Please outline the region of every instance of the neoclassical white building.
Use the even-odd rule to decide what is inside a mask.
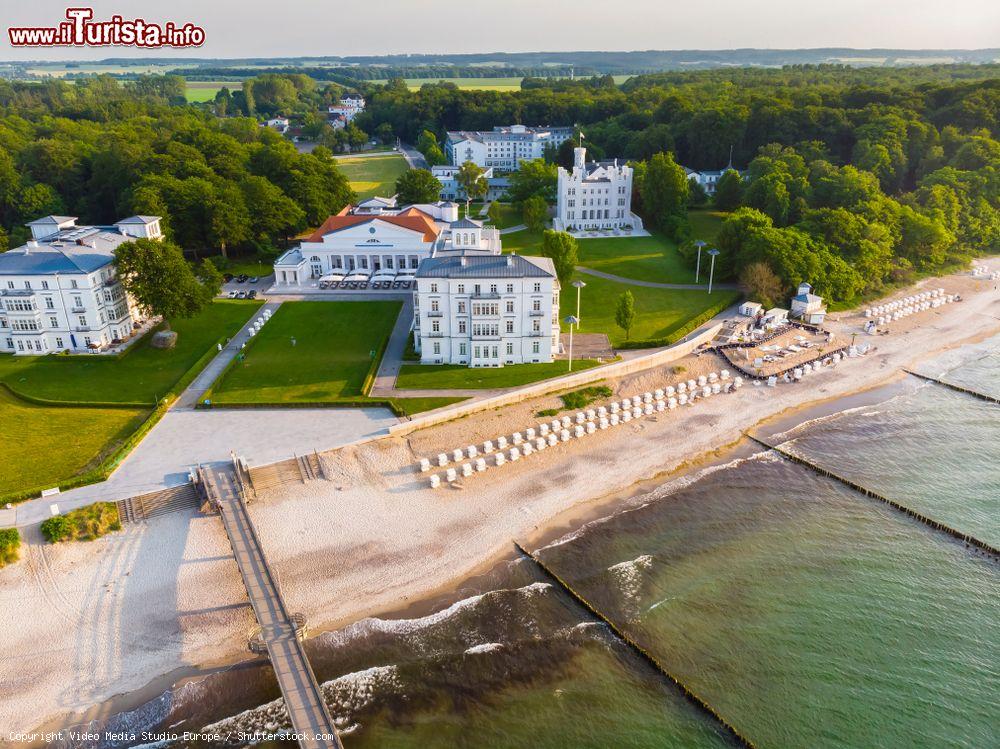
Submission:
[[[560,167],[558,173],[556,214],[553,221],[554,228],[559,231],[621,230],[640,231],[643,227],[641,219],[631,211],[633,169],[625,164],[619,164],[617,160],[594,162],[586,162],[586,148],[579,147],[574,150],[574,164],[572,172]]]
[[[573,136],[573,127],[530,127],[522,125],[501,126],[489,131],[448,131],[445,145],[446,155],[452,165],[459,166],[469,160],[483,168],[493,167],[500,171],[513,171],[519,168],[520,162],[543,157],[546,145],[558,146]]]
[[[119,282],[114,264],[114,253],[119,244],[139,238],[161,239],[160,216],[132,216],[109,226],[78,226],[76,217],[48,216],[28,223],[33,237],[26,244],[0,254],[0,350],[20,355],[38,355],[62,351],[80,352],[100,350],[129,339],[143,318]]]
[[[431,174],[443,184],[438,197],[445,201],[464,200],[465,196],[456,178],[461,167],[450,165],[438,165],[431,168]],[[482,176],[487,182],[487,191],[483,198],[486,202],[502,200],[505,196],[510,184],[509,177],[495,175],[493,167],[487,167]]]
[[[459,211],[456,203],[444,202],[397,207],[395,198],[371,198],[355,206],[347,206],[340,214],[330,217],[297,247],[287,251],[274,263],[276,289],[314,285],[325,275],[358,273],[367,276],[391,274],[412,276],[422,261],[432,257],[457,253],[490,255],[501,253],[500,232],[476,220],[458,217]]]
[[[461,364],[473,367],[500,367],[510,364],[551,362],[559,349],[559,284],[552,261],[547,258],[514,255],[475,255],[460,254],[423,260],[417,271],[414,295],[414,345],[425,364]]]

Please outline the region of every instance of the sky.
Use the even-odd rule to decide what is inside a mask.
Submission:
[[[373,3],[342,0],[121,0],[112,3],[104,0],[0,0],[0,22],[3,26],[0,60],[83,60],[116,57],[194,56],[219,58],[509,51],[638,50],[829,47],[926,49],[945,48],[969,49],[1000,46],[1000,0],[710,0],[704,3],[687,0],[501,0],[379,0]],[[53,26],[64,20],[66,7],[93,7],[96,20],[106,20],[115,14],[155,22],[193,23],[205,29],[207,42],[200,49],[143,51],[125,47],[79,48],[13,48],[5,30],[11,26]]]

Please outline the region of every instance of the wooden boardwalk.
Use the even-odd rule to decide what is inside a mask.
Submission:
[[[342,746],[320,689],[297,634],[297,624],[287,611],[274,575],[265,557],[239,489],[238,479],[232,466],[224,465],[205,469],[202,473],[210,497],[218,508],[261,631],[295,733],[303,749],[322,749]]]

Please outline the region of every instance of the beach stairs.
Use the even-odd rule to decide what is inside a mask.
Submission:
[[[301,477],[303,482],[325,478],[322,464],[317,452],[297,457],[295,459],[298,465]]]
[[[320,456],[314,450],[314,453],[300,456],[264,466],[253,467],[249,469],[250,480],[255,491],[259,492],[291,483],[303,483],[310,481],[327,479]]]
[[[123,524],[139,522],[174,512],[198,508],[201,499],[194,484],[189,482],[181,485],[121,500],[116,503],[120,518]]]

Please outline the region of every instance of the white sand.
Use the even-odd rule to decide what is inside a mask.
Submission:
[[[773,388],[746,386],[737,394],[716,396],[689,408],[656,415],[548,449],[513,464],[465,479],[463,489],[431,489],[413,466],[417,459],[535,424],[534,412],[556,404],[552,397],[470,417],[410,435],[341,449],[324,456],[333,480],[291,485],[262,496],[250,508],[266,551],[278,573],[290,610],[306,613],[312,626],[338,626],[371,613],[392,611],[459,580],[511,549],[511,540],[529,538],[562,513],[631,486],[737,440],[742,431],[779,412],[875,386],[929,354],[1000,331],[1000,298],[992,283],[974,282],[967,274],[922,284],[964,294],[964,302],[920,313],[894,324],[891,336],[858,337],[878,347],[866,357],[826,369],[798,384]],[[132,690],[180,667],[245,657],[246,634],[254,621],[225,535],[217,518],[174,514],[89,544],[42,545],[37,532],[28,538],[21,563],[0,570],[0,632],[5,633],[0,659],[0,744],[9,730],[26,730]],[[664,368],[611,384],[623,394],[641,393],[682,379]],[[683,379],[724,365],[712,356],[685,359]],[[845,336],[860,330],[863,317],[845,314],[831,316],[830,326]]]

